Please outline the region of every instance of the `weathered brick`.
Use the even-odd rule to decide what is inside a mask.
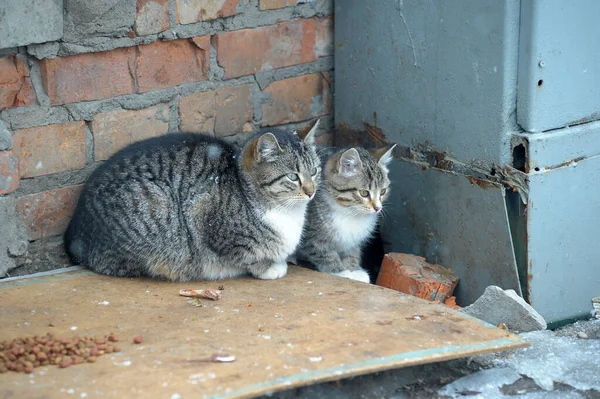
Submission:
[[[215,43],[218,63],[225,71],[226,79],[253,74],[260,71],[280,68],[314,61],[320,57],[331,54],[332,42],[332,19],[313,18],[311,19],[298,19],[264,27],[226,32],[215,35]]]
[[[20,183],[18,157],[11,151],[0,151],[0,195],[4,195],[14,191],[19,187]]]
[[[263,126],[270,126],[287,123],[303,121],[327,114],[331,112],[331,96],[329,78],[329,73],[319,73],[315,74],[307,75],[277,81],[269,85],[263,92],[271,96],[273,102],[263,104],[263,118],[262,122]]]
[[[75,185],[45,192],[27,195],[19,198],[17,205],[17,209],[27,229],[30,240],[36,240],[40,238],[53,236],[61,234],[65,231],[71,218],[78,200],[83,185]]]
[[[459,278],[449,270],[437,264],[430,264],[422,257],[407,254],[395,253],[390,253],[385,255],[377,280],[376,284],[385,287],[397,290],[404,293],[432,301],[438,301],[442,302],[451,297],[458,282]]]
[[[108,98],[128,94],[134,92],[134,81],[131,72],[134,68],[135,56],[135,48],[130,47],[103,52],[85,54],[41,60],[41,68],[43,84],[52,105],[64,104]]]
[[[0,110],[7,108],[18,106],[26,106],[35,104],[36,98],[29,74],[29,69],[26,62],[25,56],[21,54],[0,58]]]
[[[136,59],[136,74],[139,93],[169,87],[176,86],[181,84],[206,80],[208,75],[210,51],[210,41],[208,35],[191,39],[184,39],[165,42],[156,42],[151,44],[139,46],[138,55]]]
[[[241,85],[243,86],[230,87],[206,92],[198,93],[180,99],[179,111],[182,131],[212,133],[217,136],[226,136],[241,132],[248,132],[252,130],[252,111],[250,99],[251,85]]]
[[[296,0],[260,0],[259,6],[261,10],[264,10],[277,9],[296,5],[298,1]]]
[[[202,21],[206,21],[235,15],[237,11],[237,7],[239,0],[176,0],[175,2],[177,13],[177,24],[188,24]]]
[[[14,153],[19,157],[20,177],[32,177],[82,168],[85,166],[85,125],[83,121],[57,124],[18,130],[14,132]]]
[[[120,149],[131,143],[148,138],[165,134],[168,130],[168,105],[162,104],[149,108],[135,111],[125,110],[119,110],[105,113],[97,114],[91,123],[91,129],[94,139],[94,152],[96,161],[105,160]]]
[[[168,0],[137,0],[137,15],[135,23],[135,33],[140,36],[156,33],[169,29],[170,25]]]

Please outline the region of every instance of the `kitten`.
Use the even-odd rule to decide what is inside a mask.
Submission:
[[[382,209],[383,203],[389,196],[388,164],[392,158],[394,144],[381,149],[368,151],[361,148],[352,148],[336,152],[323,161],[323,180],[314,200],[309,204],[306,224],[302,240],[296,254],[296,260],[308,262],[320,271],[364,282],[370,282],[369,275],[361,266],[361,258],[362,248],[376,229],[378,217]]]
[[[283,277],[287,271],[286,259],[296,248],[300,240],[308,203],[313,198],[320,179],[321,165],[313,143],[318,121],[311,128],[299,133],[272,130],[248,141],[239,153],[227,142],[213,137],[189,133],[170,134],[135,143],[120,151],[96,169],[85,185],[72,220],[65,235],[65,246],[72,260],[98,273],[117,276],[147,276],[174,281],[209,280],[233,277],[249,273],[259,279],[274,279]]]

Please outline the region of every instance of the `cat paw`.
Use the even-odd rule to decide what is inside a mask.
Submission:
[[[288,267],[286,263],[275,263],[264,272],[256,276],[257,278],[265,280],[272,280],[281,278],[285,276],[287,272]]]
[[[369,275],[366,271],[362,270],[348,271],[350,270],[344,270],[344,271],[337,273],[331,273],[334,275],[366,283],[370,283],[370,279]]]

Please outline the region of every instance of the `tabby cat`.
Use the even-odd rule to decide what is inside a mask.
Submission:
[[[295,256],[296,261],[307,262],[320,271],[364,282],[370,282],[369,274],[361,267],[361,258],[362,248],[375,231],[383,203],[389,196],[388,164],[392,158],[394,144],[384,148],[370,151],[360,148],[352,148],[324,155],[323,180],[314,200],[309,204],[306,224],[302,241]]]
[[[98,273],[116,276],[147,276],[174,281],[211,280],[249,274],[260,279],[274,279],[283,277],[287,271],[286,259],[296,248],[300,240],[308,203],[313,198],[320,179],[320,163],[314,144],[315,124],[301,133],[272,130],[252,139],[239,151],[225,141],[205,135],[189,133],[171,134],[135,143],[120,151],[95,170],[85,185],[71,222],[65,235],[66,249],[72,260]]]

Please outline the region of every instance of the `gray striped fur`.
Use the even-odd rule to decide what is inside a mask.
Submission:
[[[368,151],[361,148],[353,148],[336,151],[328,150],[323,153],[323,180],[314,200],[310,202],[303,238],[296,255],[296,259],[301,262],[307,262],[318,270],[369,283],[369,275],[361,266],[361,256],[362,248],[375,231],[383,203],[389,196],[388,162],[392,159],[393,145],[381,149]]]
[[[249,273],[257,278],[270,279],[283,277],[288,269],[285,260],[295,249],[300,239],[306,208],[314,193],[320,178],[320,163],[314,147],[315,126],[302,138],[295,132],[270,131],[253,137],[240,152],[222,140],[204,135],[187,133],[166,135],[133,144],[117,153],[97,169],[85,184],[73,218],[65,235],[65,246],[72,260],[98,273],[116,276],[145,276],[176,281],[228,278]],[[288,175],[299,176],[297,181],[291,181]]]

